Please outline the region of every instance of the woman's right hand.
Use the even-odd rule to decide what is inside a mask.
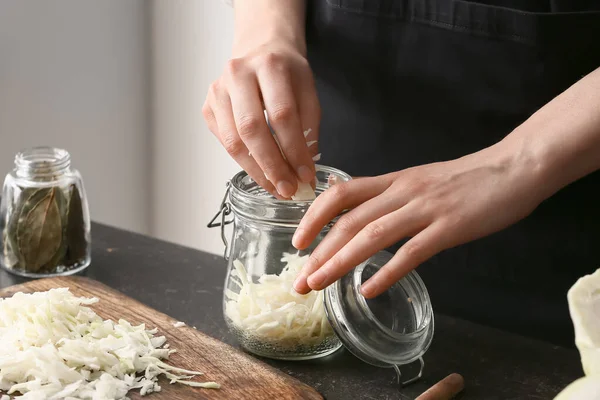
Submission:
[[[289,198],[296,192],[298,181],[309,183],[315,178],[315,169],[312,157],[318,153],[318,142],[307,147],[307,141],[316,141],[318,137],[318,128],[320,117],[320,108],[311,69],[305,56],[293,45],[284,41],[271,41],[254,48],[238,57],[229,60],[221,76],[211,84],[202,112],[209,128],[236,162],[262,187],[279,198]],[[271,126],[276,133],[281,150],[270,131],[264,115],[265,108]],[[311,130],[307,138],[303,135],[307,129]]]

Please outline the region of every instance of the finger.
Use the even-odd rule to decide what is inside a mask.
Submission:
[[[254,159],[250,156],[247,148],[237,133],[232,111],[232,106],[228,93],[216,83],[211,85],[207,99],[208,106],[210,110],[209,115],[212,113],[213,117],[211,118],[213,127],[212,131],[232,158],[239,164],[242,169],[246,171],[255,182],[274,196],[280,197],[272,183],[268,181],[261,169]]]
[[[446,248],[444,237],[446,232],[441,223],[437,223],[429,226],[411,239],[402,246],[390,261],[366,282],[362,284],[361,293],[367,298],[373,298],[386,291],[390,287],[422,263],[436,254]]]
[[[449,400],[453,398],[464,389],[464,378],[460,374],[454,373],[444,378],[419,396],[416,400]]]
[[[282,196],[290,199],[297,189],[297,178],[284,158],[267,125],[261,103],[258,83],[253,75],[246,75],[235,70],[235,68],[230,68],[230,81],[228,85],[234,118],[238,134],[268,179],[273,182],[277,190]]]
[[[315,82],[310,68],[306,68],[303,77],[295,87],[296,98],[298,99],[298,106],[303,133],[304,132],[308,135],[304,138],[308,146],[310,156],[315,157],[319,152],[319,146],[318,142],[320,129],[321,110],[319,100],[317,95]]]
[[[316,290],[323,289],[343,276],[349,271],[379,251],[388,247],[402,239],[411,235],[423,228],[426,224],[424,217],[413,207],[407,205],[368,224],[328,261],[320,268],[307,278],[307,282],[311,289]]]
[[[314,163],[310,155],[303,133],[290,75],[276,58],[269,58],[265,67],[258,71],[258,80],[270,124],[276,135],[285,157],[301,181],[307,183],[311,181],[315,175]]]
[[[306,294],[311,290],[306,281],[306,278],[318,269],[341,249],[360,231],[369,223],[404,206],[399,199],[393,196],[385,196],[385,191],[384,194],[373,198],[347,213],[339,219],[311,254],[309,259],[302,269],[294,284],[295,290],[301,294]]]
[[[303,218],[295,232],[292,243],[296,248],[301,250],[307,248],[325,226],[336,217],[344,210],[353,208],[382,193],[389,187],[391,181],[378,176],[377,178],[367,178],[356,181],[351,181],[335,185],[327,190],[316,198]]]

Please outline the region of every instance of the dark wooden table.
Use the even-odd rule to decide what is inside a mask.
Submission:
[[[344,350],[317,361],[296,362],[264,361],[314,387],[330,400],[413,399],[437,381],[452,372],[462,373],[467,385],[460,399],[508,400],[513,399],[551,399],[564,387],[582,374],[578,353],[573,349],[566,349],[449,317],[436,315],[436,330],[432,346],[425,356],[426,366],[422,380],[399,391],[393,370],[378,368],[365,364]],[[222,292],[227,265],[221,257],[94,223],[93,228],[93,263],[83,275],[96,279],[224,342],[237,346],[227,329],[222,314]],[[0,288],[25,281],[0,270]]]

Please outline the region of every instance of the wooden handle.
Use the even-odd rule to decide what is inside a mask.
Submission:
[[[418,396],[416,400],[447,400],[451,399],[464,389],[464,378],[459,374],[453,373],[437,383],[425,392]]]

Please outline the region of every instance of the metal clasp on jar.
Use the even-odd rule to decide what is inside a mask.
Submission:
[[[221,237],[225,247],[223,256],[225,260],[228,260],[228,255],[229,245],[226,236],[225,230],[225,226],[232,223],[233,219],[227,220],[227,216],[231,214],[231,204],[227,200],[232,182],[228,181],[226,183],[226,190],[220,206],[219,210],[207,225],[208,228],[221,227]],[[219,217],[221,215],[221,222],[215,222]]]

